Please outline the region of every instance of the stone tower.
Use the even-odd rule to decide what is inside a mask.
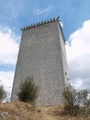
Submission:
[[[13,100],[17,99],[17,97],[15,93],[19,90],[20,83],[28,77],[32,75],[34,79],[34,83],[39,86],[40,86],[38,97],[36,100],[36,105],[41,106],[49,106],[58,105],[64,102],[64,100],[62,94],[63,89],[64,91],[65,86],[69,84],[69,79],[67,63],[66,58],[65,45],[65,41],[62,29],[60,23],[59,18],[54,18],[46,21],[42,21],[38,23],[28,26],[25,27],[21,29],[22,31],[22,35],[19,53],[17,62],[15,74],[14,79],[13,87],[12,91],[11,100]]]

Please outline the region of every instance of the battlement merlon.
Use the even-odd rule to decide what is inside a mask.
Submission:
[[[28,26],[21,28],[22,31],[36,27],[49,23],[57,21],[60,23],[59,16],[57,18],[53,18],[48,20],[40,21],[42,22],[32,24]],[[61,24],[59,24],[62,34],[64,40],[64,44],[66,42],[63,32],[63,30]]]

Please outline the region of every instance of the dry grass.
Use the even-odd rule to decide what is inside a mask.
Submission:
[[[77,117],[63,116],[62,117],[61,113],[64,109],[64,105],[49,107],[35,107],[35,106],[30,104],[17,101],[12,101],[14,102],[1,103],[0,106],[0,120],[3,120],[3,117],[1,115],[2,112],[8,112],[8,115],[6,116],[6,120],[90,120],[90,118],[85,118],[84,116],[80,117],[81,116]]]

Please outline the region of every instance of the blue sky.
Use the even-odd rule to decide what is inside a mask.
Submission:
[[[44,0],[18,0],[16,3],[16,0],[0,0],[0,76],[1,84],[3,83],[8,90],[8,92],[12,90],[7,88],[10,86],[12,88],[13,79],[16,63],[19,48],[21,36],[22,33],[20,29],[21,28],[28,25],[45,20],[55,17],[55,18],[59,16],[60,20],[63,25],[63,29],[65,38],[67,42],[66,48],[68,64],[70,77],[71,83],[78,89],[82,89],[86,88],[89,89],[90,83],[90,32],[90,0],[56,0],[58,1],[52,0]],[[68,41],[72,45],[70,46],[68,45]]]

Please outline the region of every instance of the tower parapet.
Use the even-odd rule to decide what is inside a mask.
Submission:
[[[36,27],[46,24],[57,21],[60,22],[59,17],[59,16],[56,18],[52,18],[51,20],[51,18],[47,20],[41,21],[42,22],[32,24],[25,27],[21,28],[22,31]],[[64,41],[65,43],[66,41],[63,33],[63,29],[61,25],[61,23],[60,25],[59,23],[60,27]]]
[[[39,22],[40,23],[35,23],[25,27],[21,28],[22,31],[33,28],[34,27],[35,27],[45,24],[52,22],[58,21],[59,23],[59,17],[51,19],[50,19]]]

